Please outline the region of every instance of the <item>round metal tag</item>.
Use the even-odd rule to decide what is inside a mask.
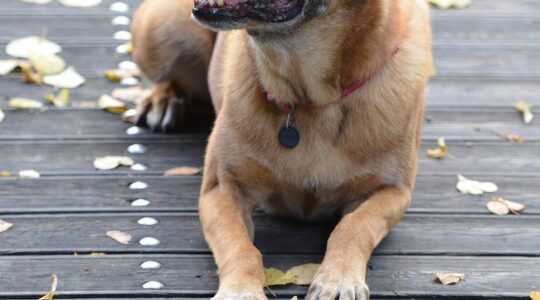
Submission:
[[[300,135],[297,129],[293,127],[285,127],[280,130],[278,137],[279,141],[279,143],[284,147],[290,149],[294,148],[299,144],[300,140]]]

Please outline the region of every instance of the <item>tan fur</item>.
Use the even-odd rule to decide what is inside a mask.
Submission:
[[[220,290],[214,299],[266,299],[263,292],[264,278],[261,255],[252,243],[253,229],[251,214],[255,207],[260,206],[273,213],[313,220],[339,215],[344,216],[330,237],[326,255],[310,289],[307,299],[333,299],[338,295],[343,299],[366,299],[370,296],[365,281],[365,270],[372,251],[401,217],[409,205],[414,185],[424,106],[424,91],[432,66],[428,9],[424,0],[390,0],[368,1],[333,0],[326,14],[305,24],[292,36],[263,42],[251,37],[243,30],[219,33],[210,66],[209,87],[218,114],[206,154],[204,177],[200,200],[200,214],[206,238],[213,252],[220,271]],[[301,143],[294,149],[285,149],[278,144],[277,134],[284,124],[286,116],[276,105],[265,100],[265,92],[272,94],[278,103],[289,102],[297,104],[296,127],[301,132]],[[340,99],[341,90],[357,80],[373,76],[363,87],[344,99]],[[160,1],[164,6],[181,0]],[[401,51],[393,55],[397,45]]]

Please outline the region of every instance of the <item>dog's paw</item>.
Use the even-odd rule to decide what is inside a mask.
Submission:
[[[324,269],[320,269],[315,276],[309,289],[305,300],[332,300],[336,299],[343,300],[369,300],[370,296],[369,288],[364,281],[356,276],[348,276],[343,272],[339,272],[334,269],[333,271],[325,271]]]
[[[173,92],[167,89],[163,89],[155,88],[151,94],[141,99],[137,104],[136,124],[140,126],[147,126],[157,132],[171,132],[178,128],[182,123],[185,116],[186,103],[184,99],[175,95]]]
[[[261,291],[257,291],[247,290],[243,291],[223,290],[225,291],[220,291],[211,299],[214,300],[267,300],[267,298],[265,294]]]

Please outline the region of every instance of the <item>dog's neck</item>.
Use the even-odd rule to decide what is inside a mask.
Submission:
[[[278,104],[289,103],[299,106],[306,105],[322,106],[335,102],[341,98],[343,90],[359,80],[370,76],[390,57],[395,50],[402,21],[398,9],[393,10],[387,15],[382,15],[385,10],[378,4],[364,4],[355,8],[339,10],[312,20],[296,30],[294,34],[288,37],[267,40],[253,37],[250,40],[262,87],[267,92],[272,94]]]

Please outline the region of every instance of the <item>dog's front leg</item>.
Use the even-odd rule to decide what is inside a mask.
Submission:
[[[266,299],[263,288],[265,280],[262,258],[261,254],[252,243],[253,235],[253,225],[251,217],[253,206],[248,199],[241,199],[238,193],[232,189],[228,189],[222,186],[218,186],[208,191],[202,193],[199,205],[200,215],[205,236],[214,256],[219,269],[220,286],[217,295],[212,299],[217,300],[233,299],[252,300],[262,300]]]
[[[327,250],[324,260],[316,274],[306,299],[311,300],[332,300],[336,299],[345,300],[369,300],[369,290],[365,282],[367,264],[373,250],[399,220],[409,206],[411,195],[410,189],[403,187],[390,187],[378,191],[349,214],[346,214],[336,227],[328,241]]]

